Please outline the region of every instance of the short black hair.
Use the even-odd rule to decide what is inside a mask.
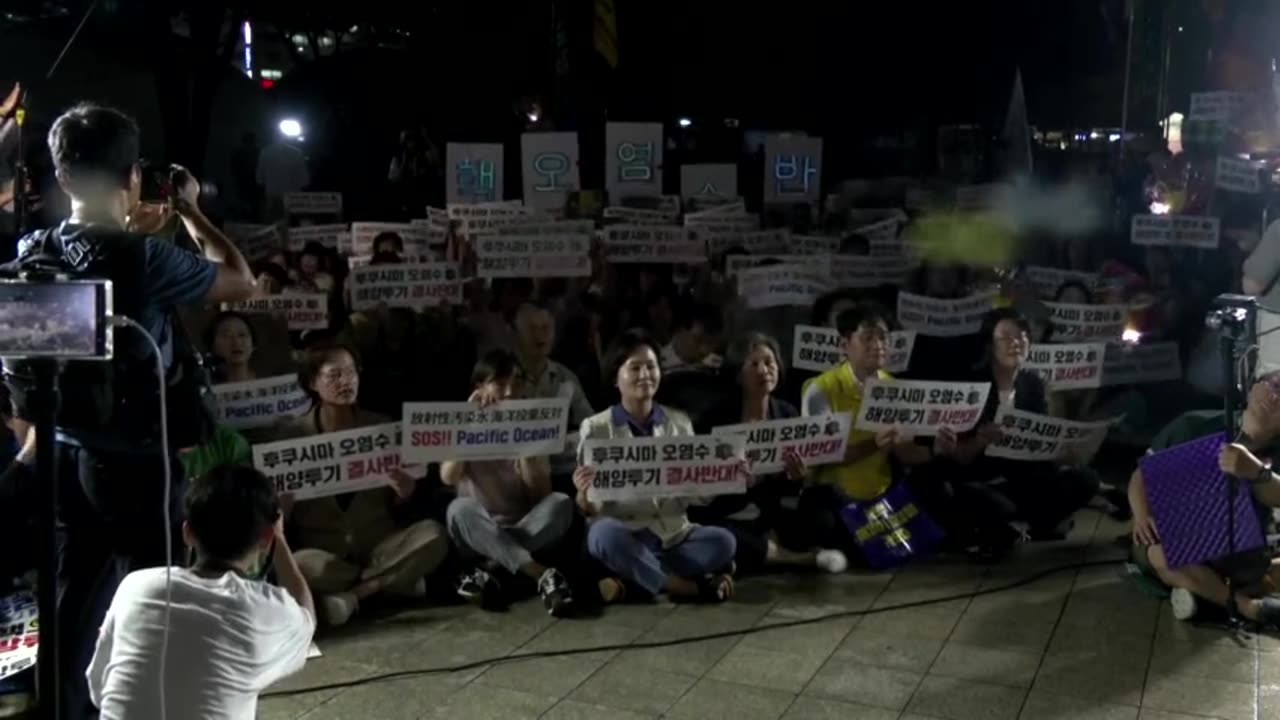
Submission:
[[[299,367],[298,378],[299,385],[311,398],[313,402],[319,402],[319,397],[312,387],[323,366],[340,352],[348,353],[359,370],[360,364],[360,357],[355,348],[347,344],[330,340],[323,340],[312,345],[305,350]]]
[[[661,355],[661,348],[653,337],[645,330],[638,328],[633,328],[621,332],[612,342],[604,354],[603,367],[605,374],[602,379],[610,386],[616,382],[617,374],[630,356],[640,348],[648,347],[660,361]]]
[[[853,307],[843,311],[837,316],[836,328],[841,338],[847,338],[856,333],[860,328],[880,324],[884,324],[888,329],[892,327],[891,319],[887,311],[880,305],[871,301],[862,301]]]
[[[256,278],[264,274],[269,275],[278,287],[282,289],[290,285],[290,281],[287,270],[275,262],[267,260],[263,260],[251,264],[251,269]]]
[[[999,323],[1005,321],[1012,321],[1024,332],[1030,336],[1032,332],[1031,324],[1021,312],[1011,307],[995,308],[988,312],[984,317],[980,332],[983,343],[989,348],[993,342],[994,332]]]
[[[740,378],[742,370],[751,353],[758,347],[766,347],[773,353],[778,369],[778,384],[781,385],[785,377],[786,365],[779,343],[770,335],[758,332],[750,332],[740,336],[730,343],[726,349],[723,365],[723,370],[726,376],[737,382]]]
[[[54,121],[46,138],[57,176],[71,194],[104,190],[128,189],[132,174],[140,159],[140,131],[137,124],[132,118],[117,110],[90,103],[81,103],[66,111]]]
[[[241,320],[248,329],[251,341],[256,349],[258,344],[255,329],[249,317],[242,313],[234,311],[221,311],[212,318],[206,327],[203,337],[204,346],[207,351],[212,352],[215,338],[222,324],[231,320]]]
[[[471,377],[473,387],[481,385],[489,382],[509,380],[516,375],[519,367],[515,355],[510,351],[498,348],[490,350],[482,355],[475,364]]]
[[[866,293],[859,290],[848,288],[842,288],[826,292],[817,298],[811,313],[811,324],[824,327],[828,324],[831,312],[837,303],[846,302],[858,303],[862,301]]]
[[[227,465],[218,467],[191,481],[184,496],[185,518],[197,546],[197,553],[203,558],[228,563],[238,561],[254,548],[280,515],[274,483],[259,471],[251,467]]]
[[[1054,294],[1054,302],[1058,302],[1064,293],[1069,290],[1074,289],[1081,290],[1087,299],[1086,304],[1092,304],[1094,296],[1093,291],[1085,284],[1077,280],[1068,280],[1059,285]]]
[[[390,231],[385,231],[375,235],[370,246],[376,251],[380,243],[387,242],[392,242],[395,247],[395,252],[399,253],[403,253],[405,248],[403,239],[398,233]]]

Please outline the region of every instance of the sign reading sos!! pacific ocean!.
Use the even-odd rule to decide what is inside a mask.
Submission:
[[[448,143],[446,147],[446,199],[448,203],[469,204],[499,201],[503,199],[503,169],[504,147],[498,143]]]
[[[588,439],[583,442],[580,462],[595,469],[595,475],[588,493],[590,502],[619,501],[665,497],[703,497],[724,494],[741,494],[745,491],[749,473],[744,469],[746,437],[739,435],[721,436],[679,436],[603,439]]]
[[[269,426],[298,417],[306,412],[311,405],[310,396],[297,384],[297,375],[283,375],[243,382],[212,385],[218,411],[219,423],[235,429],[249,429]]]
[[[404,454],[409,462],[434,462],[453,459],[486,460],[555,455],[565,451],[569,398],[504,401],[488,407],[479,407],[473,403],[404,403],[403,413],[406,423]]]
[[[901,291],[898,296],[897,313],[899,323],[904,327],[928,336],[950,337],[974,334],[978,332],[987,313],[991,310],[995,296],[995,292],[985,292],[958,299],[937,299]]]
[[[663,129],[661,123],[632,123],[608,122],[605,129],[606,187],[611,205],[619,204],[623,198],[660,196],[662,191],[663,153]]]
[[[34,666],[38,655],[39,635],[38,604],[34,595],[27,591],[19,591],[0,599],[0,681]]]
[[[760,475],[782,472],[785,467],[784,456],[793,451],[810,467],[842,462],[845,452],[851,418],[849,413],[841,413],[713,427],[711,434],[715,436],[728,435],[746,437],[746,458],[751,464],[753,474]]]
[[[537,210],[550,210],[564,208],[569,194],[581,190],[579,166],[579,143],[577,132],[541,132],[523,134],[521,140],[523,195],[525,206]]]
[[[991,383],[963,383],[874,379],[866,383],[859,413],[855,425],[857,429],[870,431],[897,430],[906,435],[934,435],[943,427],[961,433],[971,429],[977,424],[991,389]]]

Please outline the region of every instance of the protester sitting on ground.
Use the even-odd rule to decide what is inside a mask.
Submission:
[[[240,313],[232,311],[223,311],[214,316],[206,328],[203,340],[204,344],[215,360],[211,374],[215,383],[231,383],[252,381],[258,377],[251,365],[256,344],[255,334],[248,317]]]
[[[552,491],[550,465],[546,456],[482,461],[443,461],[440,471],[442,483],[458,489],[458,497],[448,507],[449,534],[462,553],[487,560],[511,574],[535,580],[547,612],[560,617],[572,608],[573,599],[564,573],[533,558],[536,552],[546,561],[545,553],[556,550],[574,523],[574,506],[571,497]],[[468,400],[484,408],[507,399],[521,397],[523,384],[514,355],[504,350],[491,350],[477,363],[472,378],[474,390]],[[486,608],[501,609],[510,597],[491,568],[482,566],[462,577],[457,594]]]
[[[106,615],[87,674],[91,698],[104,720],[169,717],[207,720],[255,717],[259,692],[303,668],[316,626],[314,601],[287,542],[272,482],[253,468],[222,467],[192,481],[186,492],[183,537],[197,558],[193,567],[152,568],[136,571],[123,578]],[[276,570],[279,587],[247,578],[268,554]]]
[[[1173,608],[1176,617],[1187,620],[1195,616],[1200,602],[1207,602],[1225,609],[1230,596],[1226,579],[1231,579],[1236,590],[1256,593],[1255,587],[1268,571],[1272,558],[1266,548],[1238,553],[1207,564],[1170,569],[1166,558],[1159,529],[1151,509],[1142,472],[1137,468],[1131,477],[1127,496],[1133,511],[1133,561],[1175,592]],[[1280,507],[1280,482],[1254,465],[1256,456],[1269,460],[1280,457],[1280,372],[1273,372],[1259,378],[1251,388],[1239,426],[1241,436],[1236,449],[1223,453],[1223,470],[1242,479],[1259,505],[1269,509]],[[1226,432],[1224,411],[1194,411],[1182,415],[1159,432],[1152,440],[1149,452],[1156,453],[1206,436]],[[1236,597],[1237,612],[1244,618],[1271,626],[1280,625],[1280,600],[1264,597]],[[1210,502],[1214,488],[1206,489],[1206,502]]]
[[[863,557],[844,523],[841,512],[850,502],[876,498],[888,490],[893,481],[890,459],[909,465],[924,463],[930,458],[929,448],[915,444],[912,438],[902,436],[895,430],[874,433],[855,429],[851,422],[844,462],[819,468],[814,473],[814,483],[803,490],[799,502],[800,526],[809,532],[805,546],[840,549],[852,565],[864,565]],[[887,357],[889,325],[887,312],[874,303],[861,303],[839,314],[836,327],[844,345],[845,361],[805,383],[802,399],[802,414],[808,416],[846,412],[856,419],[860,409],[864,384],[870,379],[890,380],[894,377],[882,369]]]
[[[849,563],[838,549],[819,549],[799,544],[810,539],[809,533],[798,527],[799,518],[795,510],[784,507],[783,498],[797,498],[811,473],[800,456],[792,452],[783,457],[786,467],[784,472],[758,477],[745,495],[726,495],[715,498],[705,506],[689,507],[689,519],[701,524],[723,527],[734,534],[736,541],[735,563],[741,572],[759,572],[769,565],[815,567],[833,573],[843,572]],[[751,333],[736,340],[728,347],[723,370],[736,379],[740,390],[709,412],[699,428],[699,434],[708,434],[716,427],[799,417],[799,411],[792,405],[772,395],[786,373],[777,341],[765,334]]]
[[[585,463],[584,447],[580,445],[577,469],[574,474],[578,506],[589,519],[588,551],[614,575],[600,581],[601,597],[606,603],[620,601],[631,587],[653,597],[663,591],[674,598],[722,602],[732,597],[734,588],[729,568],[737,546],[733,534],[722,528],[691,525],[685,510],[697,499],[670,498],[593,502],[588,495],[596,472]],[[580,440],[604,438],[656,437],[693,434],[693,426],[685,414],[653,402],[661,379],[658,345],[642,330],[626,330],[614,341],[606,355],[605,374],[614,381],[620,397],[618,404],[583,421]]]
[[[414,495],[416,479],[399,470],[392,472],[392,486],[296,502],[290,511],[290,527],[299,547],[298,562],[310,587],[319,595],[320,618],[333,627],[345,624],[366,598],[379,594],[416,598],[426,595],[425,578],[441,564],[448,552],[448,540],[443,526],[432,520],[420,520],[401,529],[392,508]],[[313,409],[283,428],[276,439],[291,439],[344,431],[391,422],[386,417],[357,408],[360,374],[354,350],[339,344],[320,344],[305,352],[298,382],[313,400]]]
[[[325,261],[328,255],[323,245],[313,241],[307,243],[298,257],[296,270],[291,273],[291,280],[300,289],[311,292],[331,292],[334,287],[334,277],[325,269]]]
[[[291,285],[288,272],[284,265],[271,261],[261,261],[253,264],[252,269],[258,283],[258,296],[263,297],[278,294]]]
[[[660,361],[664,372],[669,373],[680,370],[718,367],[723,360],[713,352],[722,324],[719,310],[711,306],[686,301],[678,304],[674,313],[671,341],[661,349]]]

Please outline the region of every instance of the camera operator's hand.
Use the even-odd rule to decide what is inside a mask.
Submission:
[[[36,461],[36,426],[32,424],[28,426],[26,437],[22,447],[14,460],[28,466],[34,465]]]
[[[200,183],[185,167],[178,165],[172,165],[170,176],[172,184],[174,210],[182,216],[198,208],[198,201],[200,190]]]
[[[6,119],[12,114],[16,107],[21,96],[21,84],[16,82],[9,94],[0,105],[0,119]]]
[[[165,205],[155,203],[141,202],[129,214],[126,221],[126,229],[131,232],[149,234],[158,233],[170,220],[172,216],[169,208]]]

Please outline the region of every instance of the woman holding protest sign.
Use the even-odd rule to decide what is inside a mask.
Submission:
[[[692,423],[684,413],[658,404],[654,401],[662,375],[659,363],[660,346],[641,329],[622,332],[606,353],[605,374],[615,382],[620,402],[582,422],[578,466],[574,473],[578,506],[590,520],[587,543],[590,554],[613,574],[599,582],[601,597],[606,603],[621,601],[630,587],[652,596],[664,591],[673,598],[709,602],[724,602],[733,596],[734,584],[729,570],[737,547],[733,534],[723,528],[697,526],[688,521],[687,508],[697,501],[690,498],[662,498],[593,502],[590,497],[596,469],[586,463],[584,444],[591,439],[694,435]]]

